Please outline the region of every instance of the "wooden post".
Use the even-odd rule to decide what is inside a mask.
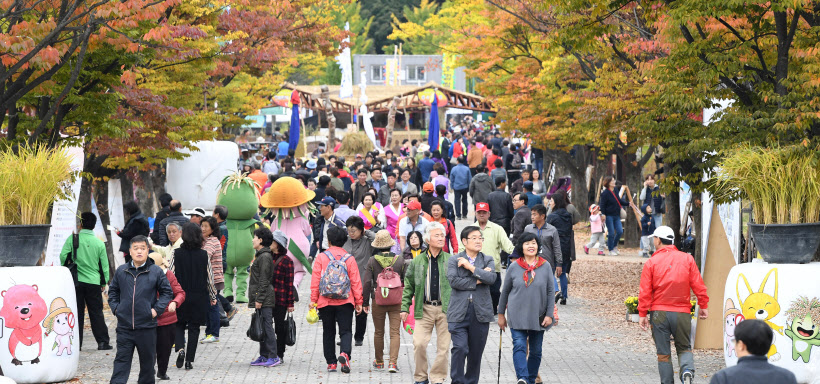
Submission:
[[[326,84],[321,87],[321,96],[323,101],[326,117],[328,124],[328,148],[335,148],[335,137],[336,119],[334,115],[330,98],[329,92],[329,88]]]
[[[385,148],[392,148],[393,132],[395,124],[398,103],[400,99],[396,95],[392,100],[389,106],[388,119],[386,127],[386,137]]]

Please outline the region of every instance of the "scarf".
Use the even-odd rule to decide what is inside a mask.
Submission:
[[[535,265],[530,265],[525,261],[525,257],[522,256],[518,258],[517,262],[519,266],[525,269],[525,271],[523,275],[523,279],[527,288],[535,278],[535,270],[541,266],[545,263],[544,259],[540,257],[536,257],[536,261]]]

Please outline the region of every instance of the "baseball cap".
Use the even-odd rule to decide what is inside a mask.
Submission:
[[[419,210],[421,209],[421,205],[420,202],[413,200],[415,201],[410,201],[407,206],[407,209],[410,210]]]
[[[656,229],[652,235],[652,237],[656,237],[662,239],[672,241],[674,241],[674,233],[673,229],[667,226],[661,226],[657,228]]]
[[[190,211],[189,210],[189,216],[197,215],[201,217],[205,217],[206,215],[206,213],[204,209],[200,207],[196,207]]]
[[[429,182],[425,182],[423,185],[423,192],[434,192],[434,187],[433,183]]]
[[[329,205],[333,207],[335,206],[336,202],[337,201],[333,198],[329,196],[325,196],[317,205],[323,206],[321,205]]]
[[[478,212],[480,211],[489,212],[490,210],[489,204],[484,202],[483,202],[476,204],[476,206],[475,211]]]

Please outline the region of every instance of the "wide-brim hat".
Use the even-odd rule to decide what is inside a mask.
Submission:
[[[287,176],[279,178],[273,183],[268,192],[263,195],[260,202],[263,208],[291,208],[300,206],[314,199],[315,197],[315,192],[308,189],[298,180],[292,177]]]
[[[380,249],[391,248],[396,244],[395,240],[391,238],[389,231],[385,230],[381,230],[376,233],[374,240],[371,244],[372,248]]]
[[[156,252],[152,252],[148,255],[151,260],[153,260],[154,264],[164,269],[168,268],[168,262],[164,259],[162,255]]]
[[[275,241],[280,246],[284,249],[287,250],[289,241],[285,233],[280,230],[276,230],[272,232],[274,242]]]
[[[43,324],[50,328],[52,328],[48,326],[58,315],[65,313],[70,313],[72,312],[63,298],[57,297],[50,303],[49,313],[43,321]]]

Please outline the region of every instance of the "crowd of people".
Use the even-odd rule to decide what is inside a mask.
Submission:
[[[351,372],[354,347],[362,346],[371,326],[375,359],[371,369],[397,372],[401,329],[412,329],[415,367],[408,367],[416,384],[444,383],[448,376],[454,384],[478,383],[490,322],[510,331],[517,384],[538,383],[545,331],[558,324],[558,305],[567,305],[570,275],[576,251],[574,227],[582,218],[563,188],[550,192],[541,177],[543,165],[526,141],[512,144],[497,132],[468,130],[446,132],[440,149],[401,145],[396,154],[391,150],[356,155],[353,161],[331,154],[304,161],[277,147],[242,157],[238,168],[254,180],[260,194],[265,194],[280,177],[294,177],[315,194],[307,254],[312,265],[307,306],[319,314],[327,372]],[[289,331],[287,320],[299,300],[293,271],[296,260],[288,256],[288,237],[279,230],[271,231],[272,211],[260,209],[253,232],[254,261],[250,264],[247,300],[222,295],[225,283],[227,236],[227,207],[217,205],[211,215],[199,207],[183,212],[182,203],[166,193],[159,198],[163,208],[155,217],[153,230],[135,202],[124,205],[129,218],[120,235],[124,262],[109,279],[105,250],[88,235],[97,222],[93,214],[83,214],[80,235],[81,251],[76,251],[76,237],[63,248],[63,260],[70,253],[83,264],[78,302],[87,305],[98,349],[111,349],[102,318],[102,292],[108,283],[109,304],[118,322],[112,383],[126,383],[135,348],[140,358],[139,383],[167,380],[172,351],[176,351],[176,368],[192,369],[199,344],[219,343],[220,328],[230,325],[239,304],[247,304],[261,324],[259,356],[248,364],[273,368],[284,363]],[[660,279],[651,273],[686,257],[671,244],[674,234],[662,224],[662,198],[649,178],[642,193],[643,229],[656,254],[645,266],[641,286],[641,327],[648,328],[646,314],[651,312],[661,375],[665,383],[671,373],[668,339],[675,328],[683,290],[695,289],[705,318],[708,299],[693,261]],[[595,244],[615,255],[622,231],[620,210],[627,204],[613,177],[604,178],[599,205],[590,205],[591,239],[583,248],[587,253]],[[682,360],[682,375],[694,373],[687,337],[674,339]],[[426,347],[436,332],[436,352],[430,365]],[[456,231],[456,220],[468,220],[466,228]],[[663,288],[670,284],[682,292]]]

